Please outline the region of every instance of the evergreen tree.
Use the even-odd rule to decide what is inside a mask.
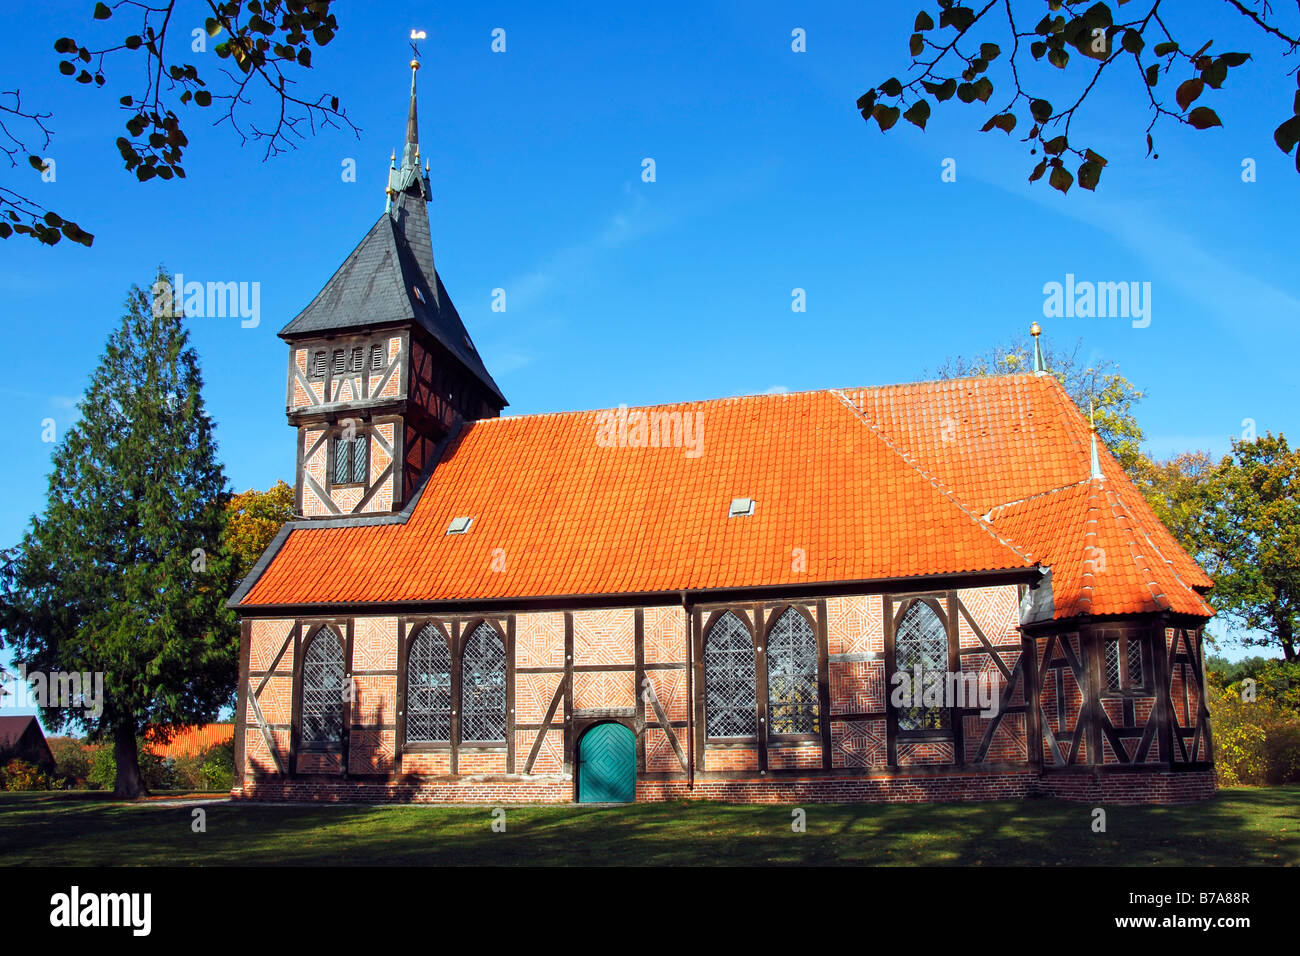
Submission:
[[[227,481],[217,458],[212,425],[204,409],[197,355],[176,311],[154,307],[154,298],[137,286],[130,291],[121,325],[111,336],[79,408],[80,421],[66,430],[54,453],[47,505],[0,570],[0,630],[29,672],[97,672],[103,675],[103,708],[99,716],[70,700],[48,700],[41,715],[49,727],[79,726],[95,739],[112,740],[117,768],[115,795],[132,798],[146,792],[137,760],[137,739],[148,727],[207,722],[231,699],[237,677],[238,635],[233,616],[223,605],[234,586],[233,561],[222,546]]]

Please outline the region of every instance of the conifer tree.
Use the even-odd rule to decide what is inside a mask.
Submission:
[[[137,741],[148,727],[207,722],[231,699],[237,676],[238,632],[225,601],[234,585],[233,562],[222,545],[226,483],[202,397],[198,360],[179,315],[137,286],[130,290],[120,327],[112,333],[79,407],[80,419],[66,430],[55,451],[46,507],[0,569],[0,629],[29,673],[86,672],[103,674],[102,714],[72,700],[47,700],[41,714],[48,727],[72,726],[113,744],[117,767],[116,796],[137,797],[145,792],[137,760]]]

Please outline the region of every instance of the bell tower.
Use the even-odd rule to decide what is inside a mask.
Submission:
[[[420,64],[417,51],[411,62],[410,98],[401,164],[391,157],[384,212],[308,306],[278,333],[290,345],[286,414],[297,431],[296,511],[305,518],[384,514],[399,511],[411,498],[438,444],[463,421],[496,417],[507,403],[481,359],[435,268],[428,209],[431,194],[427,162],[421,171],[417,116],[417,77]]]

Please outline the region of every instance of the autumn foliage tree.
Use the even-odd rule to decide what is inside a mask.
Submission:
[[[246,576],[276,536],[285,522],[293,518],[295,499],[293,487],[280,480],[265,492],[252,489],[231,497],[225,507],[225,546],[234,559],[236,576],[240,579]]]

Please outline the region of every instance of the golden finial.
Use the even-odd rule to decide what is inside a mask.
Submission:
[[[1031,326],[1030,331],[1031,336],[1037,338],[1041,333],[1041,328],[1039,324],[1035,321]]]
[[[1090,397],[1090,414],[1089,418],[1090,424],[1090,431],[1095,434],[1097,430],[1095,422],[1095,408],[1093,399]]]
[[[410,62],[410,66],[412,70],[418,70],[420,67],[420,62],[416,59],[412,59]]]
[[[396,191],[390,186],[386,186],[385,191],[386,195],[390,197],[390,198],[396,194]]]

